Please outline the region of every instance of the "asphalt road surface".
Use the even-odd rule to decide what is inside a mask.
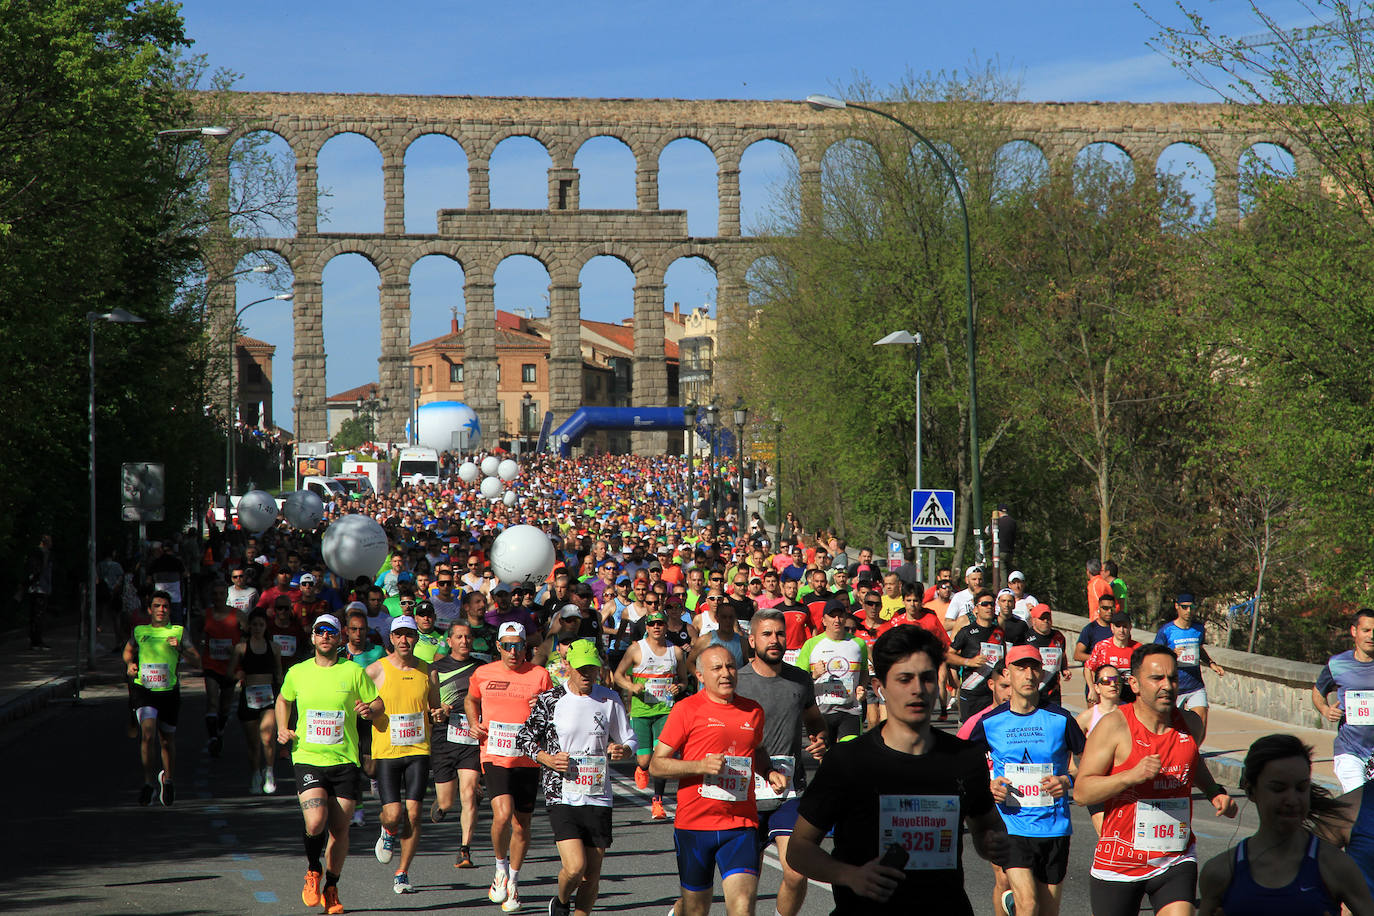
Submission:
[[[81,704],[64,703],[7,726],[0,738],[9,789],[5,822],[9,854],[0,858],[0,911],[63,914],[297,914],[307,912],[299,898],[304,863],[301,820],[287,761],[279,761],[277,796],[249,796],[246,748],[236,720],[229,725],[222,755],[216,760],[204,752],[204,697],[196,677],[184,688],[175,807],[137,805],[141,777],[135,741],[125,735],[126,692],[122,686],[90,689]],[[365,798],[366,826],[352,829],[350,855],[340,883],[340,897],[348,912],[425,913],[462,906],[499,915],[500,908],[485,899],[492,865],[486,812],[476,825],[473,848],[475,870],[452,868],[459,835],[457,810],[438,826],[425,821],[419,853],[410,875],[418,893],[396,896],[390,888],[394,865],[378,864],[371,851],[377,836],[377,801]],[[634,788],[631,770],[616,774],[615,839],[606,859],[597,911],[662,915],[677,895],[671,824],[648,821],[647,797]],[[541,801],[535,812],[532,851],[521,871],[522,913],[544,913],[555,883],[558,862]],[[1084,810],[1074,808],[1075,835],[1062,912],[1088,914],[1088,876],[1093,830]],[[1254,816],[1243,801],[1239,820],[1218,819],[1200,799],[1195,805],[1199,854],[1203,861],[1254,831]],[[966,846],[967,889],[977,913],[992,913],[990,868]],[[761,877],[757,913],[771,915],[781,875],[771,849]],[[832,909],[829,888],[812,884],[803,913],[824,914]]]

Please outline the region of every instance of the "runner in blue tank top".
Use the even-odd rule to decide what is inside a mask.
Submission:
[[[1335,739],[1333,765],[1343,791],[1348,792],[1365,783],[1365,764],[1374,754],[1374,609],[1364,608],[1357,611],[1351,627],[1354,649],[1332,656],[1317,678],[1312,695],[1313,706],[1330,721],[1341,723]],[[1333,690],[1337,692],[1336,703],[1329,703],[1327,697]]]

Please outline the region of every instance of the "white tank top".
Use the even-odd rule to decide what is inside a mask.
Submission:
[[[638,641],[641,657],[631,673],[643,675],[648,674],[661,674],[673,672],[676,667],[674,653],[674,646],[670,643],[666,644],[662,654],[655,654],[647,638]]]

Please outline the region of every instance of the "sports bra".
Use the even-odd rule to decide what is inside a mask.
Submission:
[[[267,650],[261,653],[253,652],[250,637],[245,643],[241,663],[242,669],[245,675],[275,675],[275,668],[269,641]]]
[[[1322,916],[1339,912],[1340,907],[1332,898],[1322,880],[1317,857],[1319,842],[1316,836],[1310,836],[1306,852],[1293,881],[1281,888],[1264,887],[1254,881],[1248,854],[1248,840],[1243,841],[1235,848],[1232,880],[1222,900],[1222,907],[1227,916],[1240,916],[1282,913],[1286,916]]]

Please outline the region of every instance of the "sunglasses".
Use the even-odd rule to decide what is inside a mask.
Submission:
[[[452,584],[452,580],[446,579],[436,580],[436,585],[441,587],[444,586],[449,586]]]
[[[276,604],[274,606],[275,610],[290,610],[291,606],[288,604]]]
[[[980,607],[990,607],[994,605],[994,601],[980,601],[975,604]]]
[[[1111,685],[1117,685],[1120,680],[1118,676],[1109,676],[1096,679],[1096,684],[1104,686]]]
[[[337,636],[339,631],[331,627],[317,627],[313,631],[315,635],[320,635]]]
[[[655,620],[653,621],[647,621],[645,626],[666,626],[666,620]]]
[[[516,642],[512,643],[503,642],[498,643],[498,647],[502,650],[514,653],[522,650],[525,646],[525,642]]]
[[[864,604],[867,607],[879,607],[881,602],[872,601],[865,601]]]
[[[707,596],[704,600],[711,603],[716,603],[720,600],[719,596]]]
[[[419,610],[415,612],[414,616],[421,616],[432,617],[436,616],[436,611],[432,609],[427,610]]]
[[[399,606],[403,608],[412,608],[416,605],[414,601],[407,601],[403,600],[399,602]]]

